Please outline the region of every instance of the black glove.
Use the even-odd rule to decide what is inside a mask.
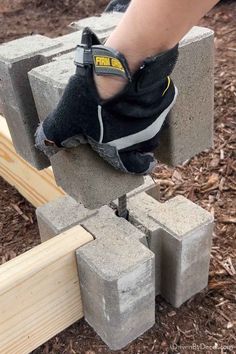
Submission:
[[[152,152],[157,146],[159,135],[164,122],[177,97],[177,90],[169,76],[176,62],[178,54],[178,46],[166,52],[145,60],[142,66],[131,78],[125,58],[117,52],[113,51],[114,57],[107,60],[106,54],[109,49],[101,45],[96,36],[87,28],[83,32],[82,46],[79,46],[77,56],[78,65],[76,74],[72,76],[57,107],[41,124],[36,133],[36,147],[43,151],[49,157],[56,153],[59,148],[70,148],[75,147],[82,143],[88,143],[100,156],[117,169],[127,173],[146,174],[151,172],[157,163]],[[100,100],[93,78],[93,70],[100,75],[107,74],[127,76],[130,80],[122,92],[107,101]]]

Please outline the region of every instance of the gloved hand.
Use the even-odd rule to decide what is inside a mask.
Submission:
[[[169,76],[176,62],[178,54],[178,46],[155,57],[146,59],[140,69],[131,77],[128,66],[124,57],[118,53],[116,57],[106,59],[106,47],[102,46],[96,36],[87,28],[83,32],[82,46],[79,46],[77,56],[77,69],[76,74],[72,76],[56,109],[41,123],[36,132],[36,147],[50,157],[62,148],[70,148],[75,147],[82,143],[88,143],[100,156],[117,169],[127,173],[144,174],[150,173],[156,165],[156,160],[151,152],[157,147],[159,135],[164,122],[177,97],[177,90]],[[99,75],[119,75],[126,76],[130,80],[122,92],[110,99],[105,101],[101,100],[97,91],[93,76],[95,71]]]

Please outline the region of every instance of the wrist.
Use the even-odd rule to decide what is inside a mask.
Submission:
[[[109,76],[99,76],[94,73],[94,81],[98,92],[101,99],[106,100],[111,98],[117,94],[121,91],[122,91],[128,82],[129,81],[113,75]]]

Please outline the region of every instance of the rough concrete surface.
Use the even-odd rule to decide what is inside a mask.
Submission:
[[[192,296],[204,289],[207,285],[208,279],[210,257],[213,228],[213,217],[206,211],[180,195],[164,203],[160,203],[145,193],[141,193],[128,200],[128,205],[131,223],[132,222],[143,226],[148,236],[150,249],[156,254],[156,294],[161,293],[162,296],[174,306],[178,307]]]
[[[49,49],[56,49],[60,44],[57,40],[50,39],[46,37],[38,35],[34,35],[0,45],[0,94],[2,102],[4,115],[7,121],[14,145],[18,153],[26,160],[36,167],[45,167],[49,165],[48,159],[41,153],[34,148],[34,134],[38,124],[38,118],[30,86],[28,81],[27,72],[36,66],[40,65],[42,59],[42,55]]]
[[[113,31],[120,21],[123,15],[123,13],[115,12],[111,13],[107,13],[103,14],[100,16],[95,16],[79,20],[79,21],[72,22],[69,26],[73,31],[83,30],[84,28],[88,27],[92,29],[100,39],[104,39],[109,36],[112,31]]]
[[[2,44],[0,48],[0,93],[4,115],[7,121],[16,151],[26,160],[35,167],[41,169],[50,165],[49,160],[40,152],[34,146],[34,135],[39,121],[27,74],[31,69],[49,62],[61,55],[68,52],[72,51],[81,40],[81,31],[80,31],[54,39],[39,35],[35,35],[26,37]]]
[[[83,205],[76,202],[75,200],[68,196],[64,196],[59,198],[36,209],[37,220],[40,233],[41,240],[42,242],[46,241],[55,236],[60,234],[76,225],[81,224],[85,220],[90,217],[94,215],[98,211],[93,211],[86,209]]]
[[[117,350],[122,348],[150,328],[155,322],[155,288],[154,265],[154,254],[139,241],[145,239],[145,236],[133,226],[126,221],[115,216],[113,211],[107,207],[102,207],[100,212],[90,219],[86,220],[83,224],[87,231],[92,233],[97,239],[91,243],[90,247],[82,247],[77,252],[78,266],[85,317],[88,322],[96,331],[111,349]],[[118,221],[113,221],[115,217]]]
[[[89,219],[83,221],[83,225],[89,232],[93,234],[96,239],[100,239],[104,237],[104,235],[111,235],[116,234],[116,236],[123,235],[137,240],[147,247],[148,247],[147,238],[145,234],[139,230],[126,220],[124,218],[116,217],[116,211],[107,206],[103,206],[103,207],[99,209],[96,215]]]
[[[200,27],[194,27],[183,39],[180,43],[179,58],[172,75],[175,84],[178,88],[179,93],[177,101],[168,118],[169,126],[161,135],[160,144],[155,153],[157,158],[166,164],[175,166],[187,160],[200,152],[213,146],[213,126],[214,104],[214,34],[212,30]]]
[[[126,220],[115,215],[115,211],[105,205],[92,215],[80,205],[76,204],[71,197],[65,196],[37,209],[37,215],[41,238],[44,241],[70,228],[79,223],[94,237],[95,241],[91,243],[89,247],[82,247],[77,252],[78,266],[85,318],[89,323],[112,349],[120,349],[150,328],[155,323],[155,297],[154,254],[148,249],[145,235]]]

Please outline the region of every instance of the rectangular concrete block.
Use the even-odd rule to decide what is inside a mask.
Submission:
[[[135,175],[131,175],[125,174],[116,170],[98,156],[88,145],[84,145],[77,148],[59,152],[51,158],[51,162],[55,178],[58,185],[64,189],[67,194],[83,204],[86,208],[93,209],[98,208],[129,192],[143,184],[143,177]],[[63,55],[59,60],[32,70],[29,74],[30,81],[39,117],[41,121],[55,108],[61,96],[70,76],[74,73],[74,66],[71,54]]]
[[[154,266],[154,254],[140,242],[145,236],[126,221],[115,216],[113,211],[107,207],[102,207],[98,214],[84,222],[85,228],[94,235],[96,235],[96,240],[91,243],[90,247],[82,247],[77,252],[77,257],[80,282],[85,319],[96,331],[108,346],[113,350],[118,350],[122,348],[142,334],[155,324],[155,289]],[[114,222],[115,217],[118,221]],[[122,221],[123,225],[118,222]],[[126,224],[127,230],[124,229]]]
[[[81,20],[72,22],[69,26],[69,28],[73,31],[83,30],[84,28],[88,27],[92,29],[100,39],[104,39],[110,35],[110,34],[115,28],[119,23],[123,15],[123,13],[115,12],[111,12],[113,13],[105,13],[100,16],[94,16],[82,19]]]
[[[96,239],[100,239],[104,237],[104,235],[114,235],[114,233],[117,237],[120,235],[124,235],[131,238],[135,239],[140,242],[145,246],[148,247],[147,237],[143,232],[139,230],[126,220],[123,218],[116,216],[116,211],[108,206],[104,206],[99,209],[97,213],[90,218],[83,221],[82,224]]]
[[[95,241],[91,243],[91,247],[81,249],[77,251],[78,266],[84,313],[86,319],[108,345],[112,349],[119,349],[126,345],[150,328],[155,323],[155,295],[154,254],[148,249],[145,235],[126,220],[115,215],[115,211],[107,206],[92,214],[80,205],[78,206],[72,198],[66,196],[37,209],[37,215],[41,238],[44,241],[74,226],[79,223],[94,237]]]
[[[41,242],[44,242],[55,236],[60,234],[77,225],[96,214],[97,211],[92,211],[87,209],[81,204],[79,204],[69,196],[65,196],[57,199],[40,207],[36,209],[36,212],[39,230],[40,232]]]
[[[153,198],[146,193],[144,192],[136,195],[128,199],[129,221],[137,228],[147,235],[148,248],[155,253],[155,292],[158,296],[161,292],[161,244],[162,230],[160,226],[154,220],[149,217],[149,213],[156,208],[158,202]]]
[[[38,118],[30,86],[28,81],[27,72],[40,64],[43,53],[49,49],[57,48],[61,44],[56,40],[39,35],[35,35],[16,40],[0,45],[0,94],[3,108],[3,112],[8,124],[12,139],[17,152],[25,159],[36,167],[45,167],[49,165],[49,162],[44,155],[36,150],[34,146],[34,134],[38,124]]]
[[[41,169],[51,165],[46,156],[34,148],[34,135],[39,122],[38,116],[30,86],[27,74],[31,69],[49,62],[54,58],[68,52],[72,51],[81,40],[81,32],[76,32],[71,34],[63,36],[57,39],[52,39],[39,35],[35,35],[26,37],[2,44],[0,47],[0,90],[1,104],[4,115],[7,121],[15,149],[21,156],[35,167]]]
[[[180,164],[204,150],[213,147],[213,128],[214,106],[214,34],[212,30],[200,27],[194,27],[183,39],[180,43],[179,54],[179,59],[172,75],[174,82],[178,89],[179,93],[176,103],[169,116],[169,128],[162,132],[159,146],[155,153],[156,158],[167,164],[174,166]]]
[[[156,254],[156,284],[157,282],[156,294],[161,293],[162,296],[174,306],[178,307],[191,297],[205,288],[208,284],[208,280],[213,224],[213,217],[206,211],[182,196],[178,196],[164,203],[160,203],[145,193],[141,193],[128,200],[128,206],[130,214],[130,221],[143,226],[148,232],[150,249]]]

